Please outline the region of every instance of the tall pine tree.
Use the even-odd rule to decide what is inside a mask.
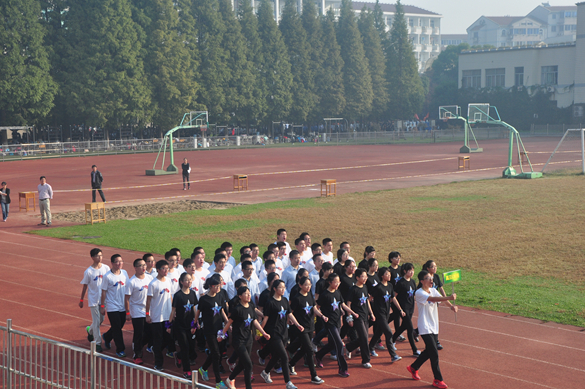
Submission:
[[[396,11],[390,33],[390,40],[388,52],[387,78],[389,82],[389,95],[390,97],[389,114],[391,118],[400,119],[410,119],[421,107],[424,100],[424,89],[418,71],[417,61],[414,54],[412,44],[409,39],[406,21],[403,8],[399,0],[396,2]]]
[[[346,103],[344,82],[343,75],[344,62],[341,56],[341,50],[336,38],[335,23],[335,16],[331,8],[329,9],[326,16],[322,21],[323,42],[328,42],[323,46],[322,53],[323,60],[321,70],[316,80],[316,88],[319,98],[318,114],[320,118],[341,116],[345,108]]]
[[[138,38],[138,29],[131,17],[129,0],[75,0],[70,3],[66,25],[65,45],[62,49],[62,72],[58,74],[61,85],[61,97],[66,101],[70,116],[90,126],[100,126],[112,128],[135,124],[149,119],[150,93],[146,79],[141,54],[142,46]]]
[[[359,119],[369,114],[371,110],[373,98],[372,81],[366,59],[361,35],[357,26],[351,0],[342,0],[338,25],[338,39],[341,49],[341,53],[344,63],[343,71],[346,102],[345,113],[348,118],[353,119]]]
[[[374,99],[373,99],[371,112],[373,119],[380,120],[387,111],[389,102],[386,75],[386,70],[385,59],[379,34],[374,25],[374,14],[365,7],[361,11],[358,23],[359,29],[363,39],[363,43],[369,71],[371,76]]]
[[[291,68],[285,43],[279,30],[273,15],[274,15],[271,4],[268,0],[262,0],[258,12],[258,29],[260,38],[262,42],[262,52],[263,62],[261,65],[261,74],[264,79],[264,85],[266,86],[264,98],[267,106],[267,111],[266,123],[286,118],[291,110],[292,100],[291,90],[293,81],[292,80]]]
[[[53,106],[53,101],[57,88],[56,84],[50,74],[50,64],[48,52],[44,45],[45,30],[40,20],[41,10],[39,2],[35,0],[5,0],[0,3],[1,16],[0,21],[0,42],[2,42],[2,52],[0,56],[0,125],[40,124]]]
[[[292,104],[288,119],[294,123],[304,123],[307,119],[311,110],[315,107],[317,97],[314,91],[314,69],[310,65],[310,51],[307,40],[307,36],[302,24],[300,16],[297,11],[297,0],[286,0],[285,6],[279,26],[288,52],[288,58],[290,62],[293,79],[292,88]]]
[[[303,27],[306,33],[307,39],[309,58],[309,67],[312,71],[310,75],[312,79],[308,85],[312,85],[312,90],[315,100],[309,111],[308,118],[311,122],[316,122],[322,120],[323,116],[321,116],[318,110],[320,98],[316,84],[323,73],[323,49],[324,43],[322,29],[320,19],[316,5],[313,0],[304,0],[303,5],[301,18]]]

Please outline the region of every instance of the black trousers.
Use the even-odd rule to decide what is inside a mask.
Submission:
[[[332,350],[335,349],[337,353],[337,360],[340,371],[346,371],[348,367],[347,363],[343,354],[343,345],[341,337],[340,338],[339,328],[333,324],[328,322],[324,324],[328,332],[328,343],[322,348],[317,352],[316,357],[321,360],[328,353]]]
[[[373,336],[370,341],[369,346],[369,350],[374,350],[375,345],[380,341],[382,335],[385,335],[386,347],[391,357],[393,357],[397,355],[395,351],[392,348],[392,332],[389,325],[388,319],[388,315],[375,314],[376,320],[374,323],[374,329]]]
[[[407,337],[409,341],[413,353],[417,351],[417,349],[414,338],[412,319],[413,312],[406,312],[406,315],[402,319],[402,323],[398,330],[397,330],[393,336],[393,342],[395,343],[397,338],[406,330],[407,332]]]
[[[395,332],[397,332],[401,325],[401,313],[399,309],[392,304],[392,312],[390,315],[389,319],[389,323],[392,322],[394,323]]]
[[[303,332],[299,334],[297,339],[299,343],[300,347],[293,356],[289,364],[294,367],[298,361],[304,357],[306,361],[312,378],[317,376],[313,359],[314,354],[311,339],[311,332]]]
[[[126,321],[126,311],[120,312],[107,312],[107,315],[110,322],[110,328],[107,332],[103,334],[103,339],[108,342],[114,341],[116,346],[116,352],[121,352],[125,351],[125,347],[122,330]]]
[[[362,364],[369,363],[370,361],[370,354],[368,344],[368,323],[361,319],[362,318],[354,319],[353,327],[357,334],[357,338],[346,344],[346,348],[348,352],[352,352],[354,350],[359,346],[361,352]]]
[[[188,188],[190,188],[190,184],[189,173],[182,173],[183,184],[183,188],[187,187],[186,186],[186,184]]]
[[[92,187],[92,202],[96,202],[96,191],[98,191],[102,200],[102,202],[106,202],[106,200],[102,190],[100,185],[100,187]]]
[[[431,366],[433,373],[435,379],[441,381],[443,380],[439,365],[439,355],[437,347],[438,334],[426,334],[421,336],[425,344],[425,350],[420,354],[415,362],[410,366],[415,370],[419,370],[422,365],[429,359],[431,360]]]
[[[184,373],[191,371],[190,366],[190,360],[196,359],[197,355],[195,348],[195,341],[191,332],[190,328],[186,329],[175,327],[173,329],[173,335],[178,344],[180,349],[179,356]]]
[[[272,357],[264,370],[267,373],[271,373],[270,372],[276,365],[276,363],[280,361],[285,383],[290,382],[290,376],[288,354],[285,348],[284,342],[282,338],[275,336],[270,338],[269,343]]]
[[[221,382],[220,369],[220,363],[221,357],[219,345],[216,334],[212,333],[206,333],[205,337],[209,351],[210,352],[202,366],[202,370],[208,370],[209,366],[213,365],[213,371],[215,376],[216,384]]]
[[[164,356],[163,355],[163,350],[166,346],[169,352],[173,352],[176,350],[175,343],[171,335],[166,331],[165,322],[160,322],[156,323],[152,323],[153,339],[153,350],[156,367],[163,367]]]
[[[141,318],[132,318],[133,332],[133,344],[134,358],[143,358],[143,346],[152,343],[152,325],[146,322],[146,317]]]
[[[234,380],[238,374],[242,371],[244,371],[244,374],[246,389],[252,389],[251,380],[253,364],[250,355],[252,347],[252,340],[245,344],[241,344],[233,345],[237,353],[238,357],[238,362],[234,370],[229,376],[230,381]]]

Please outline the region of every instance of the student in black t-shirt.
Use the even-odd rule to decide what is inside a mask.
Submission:
[[[274,272],[267,275],[267,280],[268,288],[263,291],[260,295],[258,304],[259,308],[263,310],[270,298],[270,292],[273,282],[280,279],[279,273]],[[265,360],[270,354],[270,346],[264,337],[259,339],[259,343],[263,346],[261,350],[257,350],[257,354],[259,359],[259,364],[263,366],[267,363]]]
[[[225,382],[227,388],[236,388],[232,383],[237,375],[244,371],[246,389],[251,389],[251,378],[253,365],[250,356],[253,339],[253,329],[259,330],[261,334],[269,340],[271,336],[265,332],[256,319],[255,305],[251,302],[251,293],[247,287],[241,287],[236,291],[240,299],[240,303],[229,307],[230,316],[229,319],[221,332],[218,332],[218,341],[222,340],[231,326],[232,328],[232,344],[238,355],[238,363]]]
[[[286,351],[285,344],[288,338],[288,331],[287,324],[290,320],[301,332],[305,329],[298,323],[296,319],[291,313],[288,301],[284,296],[287,288],[283,280],[275,280],[272,284],[270,291],[271,296],[263,309],[264,317],[262,325],[265,331],[270,334],[269,343],[272,357],[266,367],[260,374],[266,383],[273,383],[269,372],[275,367],[276,363],[280,361],[283,375],[286,385],[286,389],[294,389],[298,388],[290,381],[290,375],[288,355]]]
[[[361,268],[367,271],[368,271],[369,267],[368,262],[371,258],[375,258],[376,252],[373,246],[367,246],[365,249],[363,256],[364,256],[364,259],[359,263],[358,268]]]
[[[324,262],[320,271],[319,272],[320,278],[315,287],[315,301],[317,301],[321,293],[327,289],[327,279],[329,275],[333,272],[333,268],[332,264],[328,262]],[[325,329],[323,320],[318,316],[315,326],[315,336],[312,341],[314,345],[318,346],[322,345],[321,342],[324,337],[327,336],[327,330]]]
[[[437,266],[435,262],[431,260],[422,265],[422,270],[427,270],[433,278],[433,283],[432,287],[438,291],[443,297],[446,297],[446,292],[444,291],[443,284],[439,275],[436,274],[437,270]],[[437,349],[442,351],[443,347],[437,338]],[[423,285],[419,282],[419,288]],[[417,333],[418,336],[418,330]]]
[[[370,294],[375,287],[380,283],[380,279],[378,275],[378,262],[376,258],[369,258],[367,265],[367,278],[366,285]]]
[[[184,190],[190,189],[190,174],[191,170],[190,165],[188,162],[187,158],[184,158],[181,166],[182,168],[183,187],[183,191]]]
[[[355,284],[355,272],[357,267],[354,261],[347,259],[344,264],[344,273],[340,277],[340,283],[339,289],[342,294],[344,301],[348,301],[348,294],[350,290]],[[355,330],[345,321],[342,326],[340,335],[343,340],[349,333],[350,341],[357,339],[357,334]]]
[[[194,321],[194,315],[195,307],[198,303],[197,297],[194,291],[190,289],[192,281],[191,275],[187,273],[182,273],[179,279],[179,283],[182,288],[174,294],[172,302],[172,309],[169,322],[171,322],[173,334],[180,347],[180,352],[175,354],[175,363],[177,367],[183,367],[183,377],[186,379],[191,379],[190,360],[196,359],[195,342],[192,335],[194,334],[196,329]],[[176,357],[179,354],[180,358]]]
[[[367,274],[365,270],[360,268],[356,270],[356,284],[350,290],[347,297],[347,304],[357,315],[348,316],[346,320],[350,326],[356,330],[357,338],[346,345],[346,351],[348,355],[359,346],[361,351],[362,365],[365,368],[371,368],[370,359],[370,354],[368,346],[368,315],[375,323],[376,319],[373,313],[369,301],[369,295],[367,286],[365,286],[367,279]]]
[[[295,284],[292,288],[289,296],[291,301],[298,294],[300,289],[299,280],[304,277],[308,277],[309,273],[307,269],[303,268],[300,268],[296,276],[295,280]]]
[[[317,384],[325,382],[317,376],[313,359],[313,347],[311,341],[311,337],[314,325],[314,318],[316,316],[327,322],[328,318],[323,315],[315,305],[315,300],[311,292],[312,282],[308,277],[304,277],[299,280],[300,292],[291,301],[291,307],[293,315],[301,325],[304,331],[299,331],[297,338],[300,348],[294,355],[290,362],[291,372],[294,372],[294,367],[299,360],[304,357],[311,375],[311,382]],[[293,348],[298,350],[298,345]]]
[[[402,318],[402,324],[394,334],[392,340],[394,344],[399,336],[406,330],[408,339],[414,356],[420,355],[420,351],[417,349],[414,338],[414,331],[412,321],[412,317],[414,312],[415,300],[414,294],[418,285],[416,283],[412,278],[414,274],[414,267],[412,263],[406,263],[401,267],[402,278],[395,285],[396,298],[405,314]]]
[[[390,264],[389,268],[388,268],[391,273],[391,283],[394,288],[401,277],[401,264],[400,266],[401,257],[400,252],[394,251],[389,253],[388,260]],[[392,308],[392,313],[390,316],[390,321],[395,323],[393,324],[396,332],[400,326],[401,322],[401,314],[397,307],[393,305]],[[407,340],[401,335],[398,340],[402,341]]]
[[[377,319],[374,324],[374,332],[368,347],[373,351],[375,347],[380,340],[382,333],[385,337],[386,343],[386,347],[391,357],[392,362],[396,362],[402,358],[396,354],[395,346],[392,341],[392,332],[390,328],[388,319],[390,315],[390,310],[393,303],[397,306],[402,316],[405,315],[394,295],[394,290],[390,281],[392,276],[391,273],[387,267],[382,267],[378,272],[380,283],[371,290],[369,289],[370,294],[373,298],[372,309]]]
[[[343,274],[344,272],[344,267],[345,263],[349,258],[349,253],[344,249],[340,248],[337,252],[337,258],[333,266],[333,272],[339,275]]]
[[[228,321],[225,311],[226,307],[226,303],[219,291],[222,290],[219,277],[212,276],[206,280],[203,286],[208,292],[200,298],[197,310],[195,314],[197,318],[201,312],[203,326],[201,330],[205,335],[207,346],[210,352],[205,361],[199,370],[200,375],[204,381],[209,381],[208,370],[209,366],[213,366],[213,371],[215,376],[216,386],[221,387],[226,386],[221,379],[220,370],[221,353],[217,336],[218,331],[222,330],[224,321]]]
[[[348,366],[343,354],[343,343],[339,333],[340,329],[340,322],[342,315],[342,310],[344,310],[349,314],[357,316],[345,303],[342,295],[338,288],[340,284],[339,276],[335,273],[331,273],[327,280],[328,288],[321,293],[317,302],[320,310],[328,319],[324,324],[328,332],[329,338],[328,344],[315,354],[316,367],[323,367],[322,360],[325,355],[335,348],[337,352],[337,360],[339,368],[338,374],[343,377],[349,377]]]

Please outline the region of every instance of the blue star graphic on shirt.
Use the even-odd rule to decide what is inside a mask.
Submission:
[[[283,319],[286,314],[286,312],[284,308],[284,307],[281,306],[281,310],[278,312],[280,320],[281,319]]]
[[[191,304],[189,301],[185,306],[184,304],[185,312],[188,312],[193,308],[194,304]]]
[[[362,293],[362,297],[358,300],[360,300],[360,305],[364,305],[366,302],[368,298]]]
[[[401,277],[397,275],[397,277],[395,279],[395,283],[397,283],[401,278]]]
[[[377,281],[375,279],[374,282],[372,285],[372,287],[374,287],[378,285]]]
[[[339,306],[339,302],[334,298],[333,303],[332,301],[331,305],[333,309],[333,311],[337,310]]]
[[[218,305],[216,302],[214,307],[212,307],[213,314],[214,316],[218,314],[219,314],[220,310],[221,310],[221,306],[218,306]]]
[[[389,301],[391,297],[389,293],[388,292],[387,290],[386,295],[384,295],[384,301],[387,302]]]
[[[308,304],[308,302],[306,302],[306,306],[303,308],[306,314],[309,315],[313,307]]]
[[[414,293],[414,290],[412,288],[412,286],[411,286],[409,291],[407,292],[410,298],[411,297],[412,297]]]
[[[250,325],[253,321],[253,320],[250,316],[250,314],[248,314],[248,318],[245,320],[244,321],[245,327],[249,327]]]

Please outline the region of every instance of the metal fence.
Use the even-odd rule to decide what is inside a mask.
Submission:
[[[203,149],[260,148],[269,147],[285,147],[292,144],[310,146],[339,145],[397,144],[402,143],[430,143],[460,141],[464,139],[463,129],[448,129],[444,130],[420,131],[385,131],[375,132],[365,131],[324,133],[305,136],[290,134],[278,136],[271,138],[262,135],[222,136],[203,138],[199,137],[173,138],[173,149],[180,151]],[[152,139],[119,140],[111,141],[85,141],[4,145],[0,146],[0,160],[5,161],[27,159],[57,158],[62,157],[147,153],[158,152],[162,141],[161,137]],[[475,136],[478,140],[504,138],[508,136],[508,131],[500,127],[473,129]]]
[[[176,389],[215,389],[198,383],[197,371],[192,372],[193,376],[191,381],[178,377],[95,352],[95,342],[90,343],[92,349],[88,350],[12,329],[12,320],[8,319],[6,327],[0,326],[0,357],[1,387],[8,389],[35,388],[84,389],[134,389],[153,388]]]

